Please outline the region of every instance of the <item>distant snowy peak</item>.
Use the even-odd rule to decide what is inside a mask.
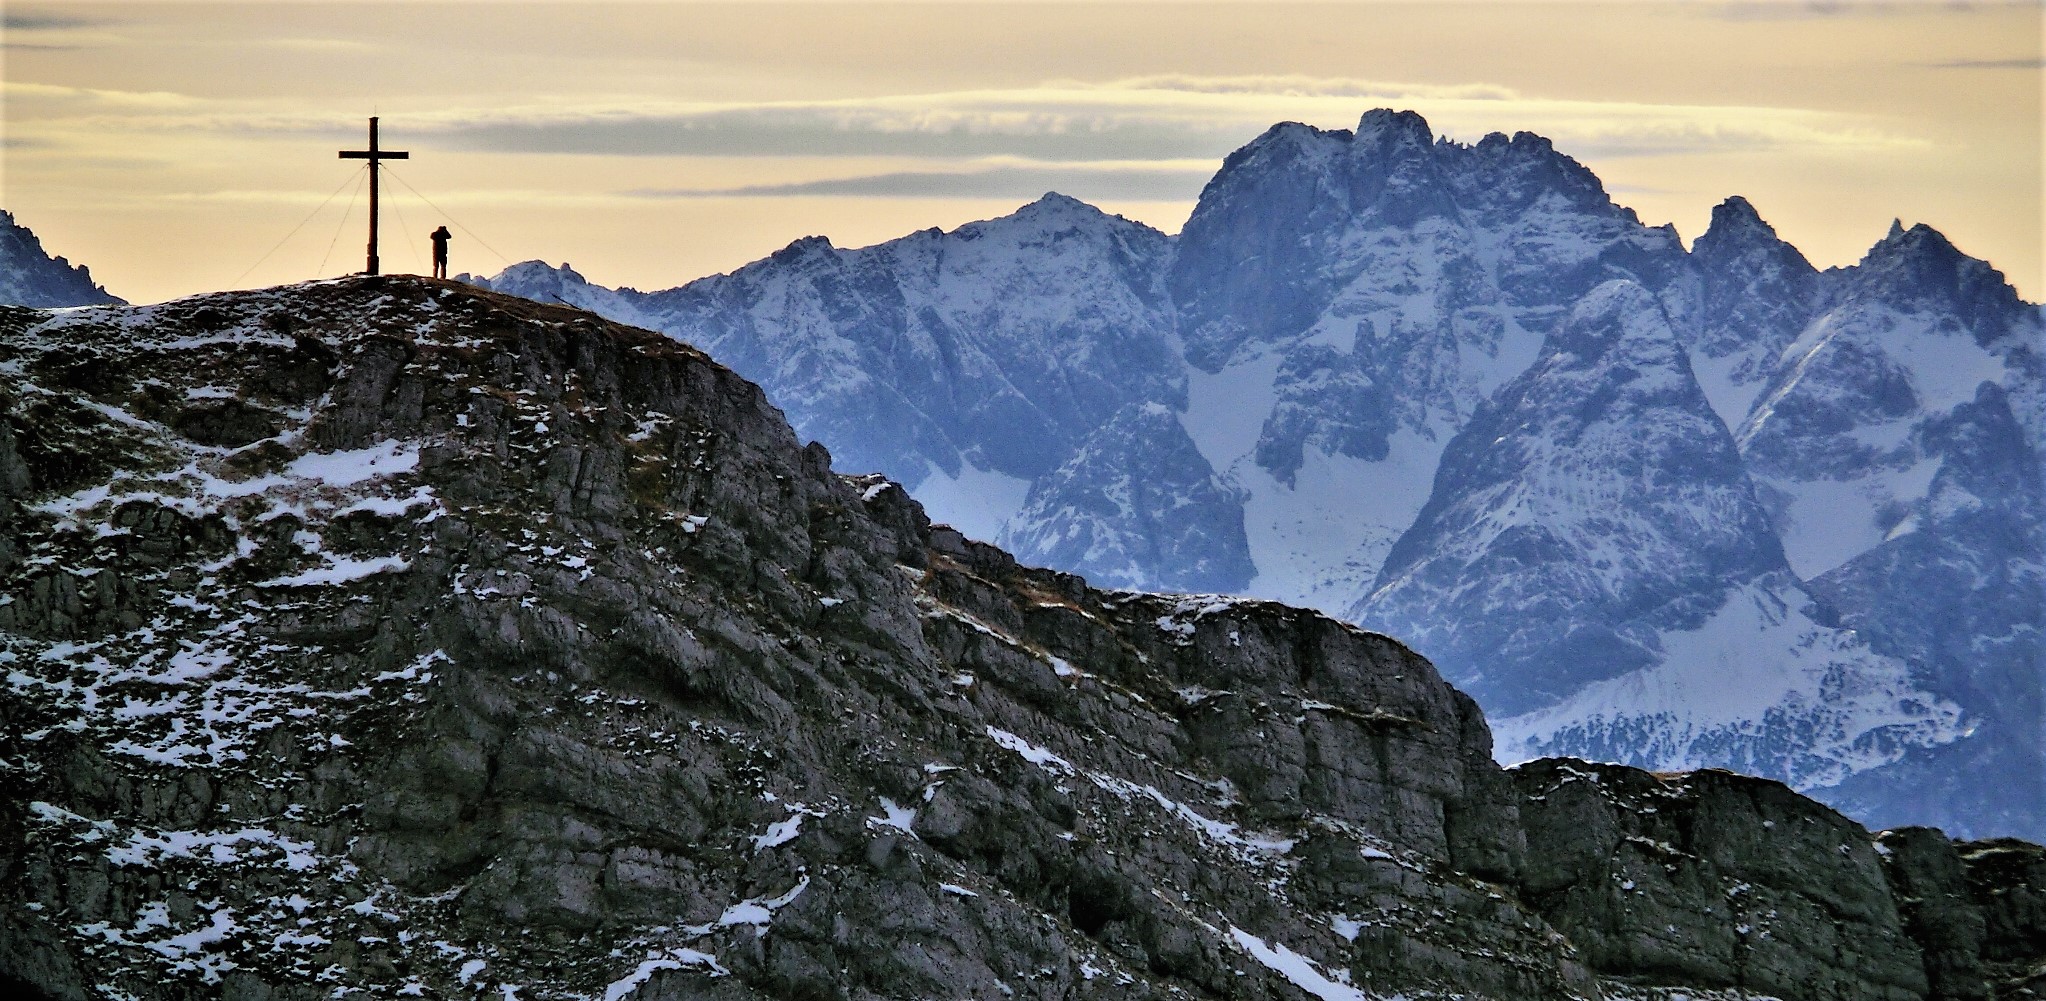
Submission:
[[[1798,310],[1810,310],[1816,290],[1817,271],[1799,250],[1780,237],[1744,197],[1731,196],[1714,208],[1708,230],[1693,243],[1692,261],[1704,273],[1711,294],[1720,298],[1715,304],[1731,308],[1732,316],[1747,320],[1756,316],[1738,310],[1742,299],[1755,300],[1781,311],[1760,316],[1772,325],[1759,333],[1780,337],[1787,330],[1794,336],[1797,324],[1791,321]],[[1707,347],[1723,350],[1738,346],[1740,331],[1722,315],[1717,333],[1726,340]]]
[[[1725,587],[1782,569],[1782,557],[1725,429],[1710,411],[1658,300],[1637,284],[1617,280],[1597,288],[1553,334],[1539,362],[1500,391],[1445,448],[1432,495],[1411,529],[1393,547],[1373,593],[1351,613],[1364,624],[1410,638],[1452,678],[1504,712],[1520,712],[1569,693],[1588,681],[1659,662],[1652,634],[1715,602]]]
[[[1384,154],[1402,149],[1424,156],[1434,143],[1434,136],[1426,120],[1416,112],[1380,108],[1365,111],[1352,135],[1352,148],[1372,151],[1384,158]]]
[[[1632,212],[1613,203],[1593,173],[1540,136],[1491,134],[1473,146],[1434,137],[1420,115],[1381,109],[1366,113],[1354,132],[1321,130],[1295,123],[1277,125],[1226,159],[1183,229],[1172,281],[1191,364],[1215,372],[1258,344],[1275,343],[1316,326],[1362,276],[1388,297],[1423,299],[1434,323],[1446,322],[1460,308],[1498,304],[1543,311],[1542,326],[1589,288],[1608,277],[1632,277],[1659,288],[1680,272],[1685,253],[1672,230],[1643,227]]]
[[[1771,252],[1782,242],[1774,228],[1764,220],[1748,199],[1739,195],[1731,195],[1713,208],[1706,232],[1698,238],[1693,248],[1694,253],[1709,261],[1722,260],[1751,248],[1762,248]],[[1791,248],[1796,260],[1803,261],[1803,256]]]
[[[1633,218],[1633,212],[1612,202],[1600,179],[1580,162],[1558,151],[1549,139],[1530,132],[1488,134],[1474,145],[1434,136],[1426,120],[1414,112],[1377,109],[1366,113],[1349,139],[1345,160],[1353,167],[1353,207],[1370,222],[1411,227],[1428,212],[1467,217],[1466,222],[1483,222],[1470,215],[1501,216],[1525,211],[1547,195],[1577,211]]]
[[[1179,309],[1189,362],[1207,372],[1219,371],[1243,342],[1273,341],[1310,325],[1325,307],[1331,291],[1327,242],[1332,234],[1346,228],[1352,216],[1348,186],[1335,165],[1348,145],[1348,135],[1288,122],[1274,127],[1228,157],[1204,190],[1181,235],[1170,282]]]
[[[1165,299],[1162,277],[1171,260],[1173,239],[1154,228],[1057,193],[1049,193],[1005,216],[966,224],[948,233],[933,229],[847,255],[889,258],[904,270],[900,279],[906,286],[943,294],[949,302],[1018,319],[1054,323],[1076,310],[1084,312],[1109,305],[1098,301],[1099,296],[1137,297],[1125,306],[1158,307]],[[1026,296],[1035,303],[1015,301]]]
[[[488,280],[466,274],[457,276],[457,280],[489,287],[498,291],[540,301],[566,300],[565,293],[581,295],[597,289],[565,262],[556,268],[538,260],[530,260],[511,265]]]
[[[1081,444],[1073,457],[1050,475],[1039,480],[1001,541],[1027,563],[1072,568],[1103,586],[1195,592],[1241,592],[1255,572],[1244,531],[1243,500],[1238,491],[1220,482],[1173,411],[1157,403],[1127,406]]]
[[[28,228],[19,224],[11,212],[0,210],[0,303],[43,308],[126,303],[93,282],[88,268],[82,265],[74,266],[64,257],[53,257],[47,253],[38,237]]]
[[[727,275],[711,276],[672,291],[711,288],[722,284],[771,281],[787,274],[909,264],[925,269],[923,275],[895,274],[888,279],[903,284],[943,280],[946,271],[971,270],[989,276],[991,269],[1025,272],[1065,269],[1067,278],[1086,279],[1076,266],[1105,264],[1156,270],[1169,259],[1172,238],[1154,228],[1053,191],[1002,217],[967,223],[947,232],[933,227],[866,248],[838,248],[825,236],[802,237],[763,259],[748,264]],[[1046,288],[1035,291],[1048,298],[1057,297],[1059,290]]]
[[[1734,195],[1714,208],[1708,230],[1693,244],[1691,261],[1699,277],[1699,303],[1693,364],[1715,409],[1730,428],[1739,428],[1766,382],[1775,374],[1782,351],[1793,342],[1820,308],[1823,291],[1819,274],[1796,248],[1782,240],[1745,199]]]
[[[1376,564],[1419,508],[1390,500],[1411,492],[1382,486],[1388,477],[1431,479],[1437,453],[1489,395],[1533,362],[1543,335],[1578,298],[1608,278],[1627,278],[1659,293],[1682,277],[1686,253],[1672,231],[1648,228],[1609,199],[1594,175],[1537,135],[1492,135],[1472,145],[1437,139],[1415,113],[1374,110],[1351,133],[1280,124],[1229,158],[1204,193],[1178,241],[1171,282],[1187,364],[1228,381],[1258,380],[1271,389],[1229,395],[1260,399],[1265,418],[1252,452],[1217,453],[1197,431],[1212,461],[1251,489],[1250,530],[1263,581],[1298,580],[1288,567],[1309,543],[1333,540],[1301,522],[1301,470],[1317,464],[1340,475],[1309,478],[1342,483],[1345,506],[1358,503],[1350,486],[1376,482],[1369,518],[1388,527],[1349,539],[1361,549],[1310,559],[1318,568]],[[1298,601],[1312,592],[1287,588],[1285,596]]]
[[[756,266],[764,264],[768,261],[776,261],[786,263],[807,259],[820,259],[829,258],[837,254],[837,249],[829,238],[823,235],[808,235],[794,240],[762,261],[748,266]],[[913,234],[902,239],[913,239],[922,234]]]
[[[454,280],[545,303],[566,305],[592,312],[614,321],[654,329],[661,329],[662,319],[643,308],[647,296],[627,286],[615,289],[592,283],[565,262],[557,267],[538,260],[515,263],[491,278],[465,274],[458,275]]]
[[[1579,298],[1607,279],[1628,279],[1659,296],[1680,294],[1687,266],[1684,248],[1672,230],[1646,227],[1611,200],[1592,173],[1539,136],[1493,134],[1473,145],[1435,138],[1418,114],[1378,110],[1366,114],[1354,133],[1278,125],[1224,163],[1180,235],[1171,283],[1189,368],[1228,383],[1249,383],[1226,394],[1263,412],[1262,428],[1244,451],[1215,448],[1210,414],[1188,414],[1209,459],[1248,491],[1246,521],[1263,593],[1337,610],[1354,604],[1393,540],[1414,522],[1443,446],[1494,392],[1533,363],[1545,335]]]
[[[1540,361],[1500,392],[1446,448],[1429,505],[1392,551],[1373,595],[1356,610],[1363,624],[1402,636],[1505,718],[1498,725],[1501,755],[1578,754],[1660,768],[1731,763],[1807,787],[1832,785],[1859,771],[1890,764],[1911,748],[1948,743],[1962,734],[1961,709],[1917,687],[1906,664],[1873,651],[1850,631],[1826,624],[1785,560],[1731,440],[1692,376],[1685,351],[1655,295],[1631,282],[1614,281],[1594,289],[1553,333]]]
[[[1984,261],[1963,253],[1938,231],[1922,223],[1906,228],[1896,220],[1887,235],[1844,275],[1847,297],[1875,301],[1900,311],[1945,313],[1985,344],[2021,326],[2028,317],[2036,327],[2038,311],[2025,305],[2002,273]]]
[[[962,225],[954,233],[968,238],[991,229],[998,230],[1008,226],[1031,226],[1049,232],[1058,232],[1091,227],[1144,230],[1162,237],[1163,233],[1149,226],[1103,210],[1089,203],[1052,190],[1006,216]]]
[[[1780,355],[1774,374],[1737,433],[1748,467],[1762,485],[1795,570],[1808,579],[1830,571],[1883,543],[1925,496],[1944,459],[1937,438],[1925,435],[1931,424],[1975,400],[1985,382],[2000,389],[2032,449],[2043,419],[2040,311],[2021,302],[1997,270],[1960,252],[1931,227],[1898,225],[1854,267],[1828,273],[1832,301]]]
[[[1170,237],[1149,225],[1108,212],[1088,203],[1053,190],[1003,216],[966,223],[950,231],[933,227],[872,247],[842,252],[855,254],[884,253],[889,250],[933,244],[951,246],[988,241],[1015,247],[1047,247],[1075,239],[1097,243],[1120,240],[1163,246],[1170,244]],[[820,236],[790,245],[830,250],[829,241]]]
[[[1451,163],[1438,154],[1429,126],[1419,114],[1378,109],[1366,113],[1351,138],[1345,160],[1351,212],[1356,223],[1366,226],[1411,227],[1432,216],[1454,217],[1459,214],[1454,183],[1450,175]]]
[[[1524,130],[1511,135],[1492,132],[1467,149],[1446,139],[1440,144],[1460,163],[1459,175],[1465,200],[1494,214],[1526,209],[1545,195],[1556,196],[1579,211],[1636,220],[1633,211],[1614,203],[1598,177],[1580,162],[1558,151],[1548,138]]]

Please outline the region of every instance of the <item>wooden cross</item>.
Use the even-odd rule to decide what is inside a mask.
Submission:
[[[378,227],[379,223],[378,182],[380,161],[386,159],[409,159],[409,151],[380,150],[378,142],[378,117],[370,117],[369,122],[369,138],[368,149],[354,151],[344,150],[338,152],[339,158],[368,160],[370,173],[369,226],[366,275],[376,275],[380,274],[378,248]]]

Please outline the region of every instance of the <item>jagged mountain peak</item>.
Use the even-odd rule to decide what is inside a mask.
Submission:
[[[1669,231],[1650,230],[1612,201],[1596,175],[1537,135],[1489,138],[1475,146],[1435,141],[1425,119],[1412,112],[1375,109],[1364,115],[1355,134],[1279,125],[1228,158],[1205,190],[1179,238],[1172,284],[1181,298],[1181,320],[1194,366],[1210,371],[1247,344],[1274,342],[1307,330],[1320,318],[1348,333],[1363,315],[1384,338],[1395,313],[1406,328],[1450,322],[1446,308],[1424,319],[1410,294],[1416,283],[1454,273],[1460,305],[1501,297],[1513,308],[1529,308],[1524,325],[1545,330],[1571,301],[1605,276],[1633,276],[1659,286],[1671,280],[1682,265],[1682,246]]]
[[[1961,251],[1944,233],[1923,222],[1906,227],[1897,219],[1883,239],[1874,244],[1857,265],[1830,273],[1843,278],[1846,295],[1851,299],[1882,303],[1909,311],[1948,311],[1985,343],[1998,338],[2014,326],[2036,324],[2038,311],[2029,309],[2002,273],[1987,262]]]
[[[1786,349],[1771,379],[1738,432],[1748,469],[1772,496],[1772,513],[1797,573],[1814,579],[1881,545],[1922,498],[1943,461],[1925,430],[1974,398],[1982,381],[1995,382],[2006,390],[2023,426],[2036,428],[2042,413],[2039,311],[2022,303],[1998,270],[1962,252],[1932,226],[1897,224],[1857,265],[1825,273],[1831,302]]]
[[[1815,274],[1816,270],[1796,247],[1781,239],[1776,229],[1768,223],[1745,197],[1733,194],[1714,207],[1707,229],[1693,244],[1692,257],[1708,271],[1737,268],[1745,273],[1771,268],[1786,269],[1799,275]],[[1774,297],[1781,297],[1782,291],[1778,290]]]
[[[1226,156],[1220,168],[1204,186],[1201,201],[1226,197],[1231,190],[1247,185],[1255,185],[1270,171],[1294,169],[1295,165],[1324,162],[1333,158],[1348,146],[1352,134],[1344,130],[1326,130],[1304,123],[1288,121],[1274,124],[1252,140]]]
[[[2009,287],[2002,272],[1957,247],[1943,232],[1923,222],[1906,227],[1897,219],[1883,238],[1875,243],[1857,264],[1847,270],[1863,288],[1906,281],[1914,287],[1928,286],[1958,294],[1979,294],[1994,286]],[[2008,297],[2012,304],[2018,303],[2014,287]]]
[[[1696,241],[1692,252],[1709,255],[1725,252],[1717,248],[1739,249],[1758,245],[1768,246],[1787,245],[1781,240],[1776,229],[1763,218],[1747,198],[1732,194],[1713,208],[1707,229]]]
[[[810,235],[794,240],[770,256],[772,260],[788,260],[819,256],[828,256],[836,250],[829,237],[822,235]]]
[[[1632,209],[1614,204],[1599,177],[1576,159],[1557,149],[1551,139],[1533,132],[1519,131],[1510,136],[1494,131],[1473,144],[1449,143],[1440,147],[1444,164],[1465,203],[1495,214],[1520,212],[1547,197],[1559,196],[1578,212],[1621,219],[1630,225],[1640,225]]]
[[[1351,131],[1339,129],[1324,129],[1317,126],[1295,121],[1282,121],[1272,125],[1252,140],[1225,157],[1225,165],[1229,159],[1244,158],[1277,145],[1305,146],[1332,140],[1347,142],[1354,136]]]
[[[1712,210],[1712,226],[1760,226],[1768,229],[1773,236],[1774,231],[1761,217],[1750,201],[1742,195],[1729,195]]]
[[[0,209],[0,303],[45,308],[124,303],[93,281],[89,268],[71,264],[65,257],[49,255],[38,236],[30,229],[19,224],[11,212]]]
[[[1907,227],[1902,224],[1901,219],[1893,219],[1892,225],[1883,238],[1873,245],[1863,258],[1861,265],[1881,264],[1913,257],[1929,257],[1949,261],[1953,261],[1966,256],[1941,232],[1927,223],[1919,222]]]
[[[1413,149],[1426,150],[1433,145],[1434,137],[1431,127],[1424,117],[1414,111],[1379,108],[1365,112],[1353,134],[1352,144],[1356,146],[1382,149],[1403,147]]]
[[[1438,149],[1427,121],[1415,112],[1374,109],[1363,116],[1347,150],[1349,169],[1343,180],[1350,189],[1351,212],[1360,217],[1395,226],[1410,226],[1431,218],[1454,218],[1457,214],[1456,200],[1446,173],[1448,148]]]
[[[613,290],[591,283],[567,262],[555,266],[538,259],[512,264],[494,276],[487,278],[466,273],[456,276],[455,281],[474,286],[482,287],[542,302],[572,305],[578,308],[592,308],[600,304],[621,298]]]
[[[1800,251],[1783,240],[1747,199],[1733,194],[1714,207],[1708,228],[1693,244],[1689,259],[1701,281],[1700,322],[1693,345],[1700,355],[1694,360],[1716,411],[1730,427],[1740,427],[1760,391],[1774,375],[1781,352],[1797,338],[1820,305],[1823,293],[1818,272]]]
[[[1498,131],[1488,133],[1475,144],[1469,144],[1468,148],[1494,154],[1510,151],[1522,155],[1538,155],[1555,153],[1553,140],[1534,132],[1522,130],[1510,134]],[[1461,146],[1465,145],[1445,137],[1445,141]]]

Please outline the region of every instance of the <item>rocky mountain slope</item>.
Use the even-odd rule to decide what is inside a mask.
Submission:
[[[1658,769],[1722,764],[1789,780],[1875,823],[1928,822],[1960,832],[2046,834],[2046,579],[2046,538],[2036,516],[2046,323],[1986,263],[1968,258],[1928,227],[1898,228],[1855,267],[1819,272],[1742,198],[1728,198],[1692,248],[1612,201],[1592,172],[1531,133],[1452,143],[1409,112],[1370,111],[1351,132],[1280,124],[1228,158],[1174,238],[1052,195],[1007,217],[852,251],[809,240],[739,271],[657,294],[605,289],[565,270],[522,264],[487,284],[659,329],[730,360],[849,468],[877,470],[903,482],[940,520],[1041,563],[1117,586],[1214,590],[1313,606],[1406,637],[1512,726],[1503,750],[1568,749]],[[1624,392],[1541,408],[1516,395],[1552,361],[1560,323],[1612,280],[1641,289],[1666,328],[1661,378],[1693,386],[1632,403]],[[1520,523],[1522,512],[1480,508],[1449,461],[1484,464],[1480,421],[1502,421],[1568,451],[1571,472],[1485,495],[1501,503],[1538,494],[1579,540],[1530,558],[1466,559],[1460,532]],[[1681,529],[1663,517],[1669,495],[1750,499],[1697,509]],[[1607,580],[1609,554],[1639,543],[1641,576]],[[1478,595],[1536,594],[1563,577],[1584,582],[1542,601],[1481,603]],[[1407,577],[1414,559],[1428,560],[1435,598],[1425,601]],[[1577,424],[1607,429],[1598,450],[1561,441]],[[1503,659],[1479,637],[1526,635]],[[1639,430],[1657,461],[1644,466],[1625,441]],[[1701,711],[1700,696],[1742,691]]]
[[[1502,771],[1478,707],[1401,644],[1310,612],[1254,600],[1104,592],[935,526],[896,484],[835,474],[825,449],[800,442],[758,388],[674,340],[569,310],[423,279],[359,278],[135,308],[0,312],[0,783],[0,984],[31,997],[306,999],[344,994],[556,998],[1550,998],[2019,999],[2046,988],[2046,851],[2020,842],[1956,843],[1923,828],[1876,835],[1777,783],[1719,772],[1666,775],[1553,759]]]
[[[17,223],[12,213],[0,209],[0,303],[44,308],[82,305],[115,304],[124,302],[92,281],[89,269],[82,265],[74,266],[63,257],[52,257],[45,251],[39,238],[28,228]]]

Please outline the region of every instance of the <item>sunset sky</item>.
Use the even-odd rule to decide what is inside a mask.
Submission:
[[[5,4],[5,142],[0,204],[115,293],[137,302],[337,274],[362,267],[361,165],[334,152],[361,146],[366,117],[381,115],[386,145],[412,151],[385,182],[386,271],[425,271],[425,233],[445,221],[455,230],[454,269],[491,273],[518,259],[569,262],[596,282],[660,289],[737,266],[811,233],[850,247],[1005,213],[1051,189],[1176,232],[1223,155],[1281,119],[1347,129],[1370,107],[1413,108],[1446,136],[1472,142],[1491,131],[1537,131],[1598,172],[1616,200],[1695,239],[1716,201],[1739,192],[1819,265],[1851,264],[1895,219],[1929,223],[2005,272],[2029,300],[2043,299],[2040,4],[1701,3],[999,4],[515,4],[497,3]]]

